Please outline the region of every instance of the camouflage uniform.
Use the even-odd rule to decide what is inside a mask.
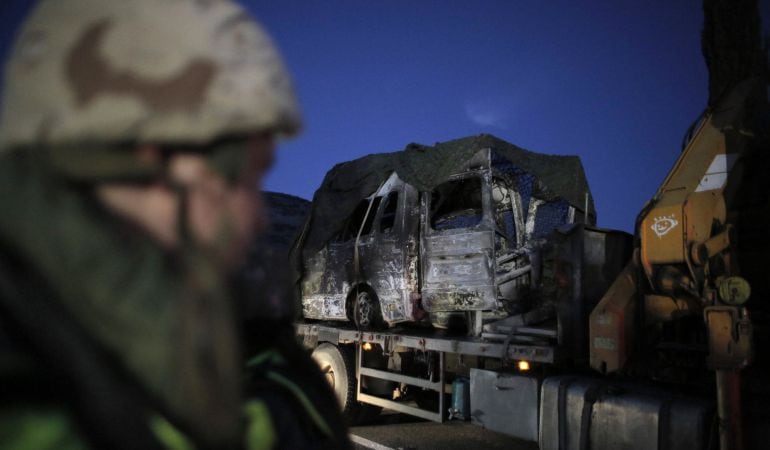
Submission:
[[[0,448],[198,448],[345,447],[349,444],[330,390],[311,360],[295,343],[290,322],[250,318],[260,329],[238,328],[242,320],[233,301],[238,293],[219,261],[193,241],[180,218],[181,245],[171,251],[104,207],[94,196],[94,186],[117,182],[141,185],[163,178],[163,161],[143,160],[130,150],[143,143],[159,143],[166,152],[200,153],[226,179],[236,178],[246,151],[242,136],[257,133],[292,135],[299,128],[300,118],[289,77],[269,38],[241,8],[228,1],[158,0],[44,0],[37,6],[22,29],[6,67],[0,123],[0,341]],[[245,384],[242,361],[253,352]],[[185,205],[185,188],[175,186],[181,205]]]

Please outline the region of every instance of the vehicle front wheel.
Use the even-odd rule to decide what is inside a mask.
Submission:
[[[379,300],[373,292],[367,289],[361,289],[357,291],[353,300],[353,320],[359,329],[364,330],[375,330],[383,327],[383,320],[381,312]]]

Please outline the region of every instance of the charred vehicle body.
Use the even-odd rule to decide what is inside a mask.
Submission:
[[[590,200],[585,183],[551,184],[555,172],[564,180],[566,166],[532,164],[533,153],[505,154],[506,143],[486,135],[449,142],[468,151],[453,164],[440,167],[424,187],[414,186],[404,152],[440,157],[442,148],[411,148],[402,153],[375,155],[334,168],[312,202],[314,209],[293,249],[304,248],[304,276],[300,278],[305,319],[324,319],[299,323],[296,331],[330,381],[350,423],[360,423],[385,408],[439,422],[456,417],[525,440],[537,442],[541,450],[573,449],[764,448],[770,423],[767,407],[768,341],[767,270],[761,258],[767,251],[768,198],[768,85],[752,80],[736,89],[696,124],[682,154],[656,195],[639,215],[634,243],[626,233],[594,228],[594,216],[578,206],[579,191]],[[338,211],[343,203],[325,190],[350,196],[349,181],[361,186],[347,212],[314,248],[314,219],[325,225],[324,210]],[[419,321],[424,313],[434,325],[461,318],[473,332],[468,336],[394,324]],[[378,331],[365,330],[380,318],[392,328]],[[582,179],[582,170],[569,172],[573,181]]]
[[[443,328],[457,324],[478,336],[486,323],[488,331],[494,332],[494,322],[504,325],[553,321],[561,310],[564,314],[587,313],[572,307],[560,309],[551,294],[554,276],[593,278],[582,286],[579,282],[574,305],[584,305],[582,297],[588,292],[594,304],[625,263],[630,247],[630,237],[624,233],[595,229],[591,195],[578,157],[545,155],[526,151],[487,134],[453,141],[431,147],[411,145],[401,152],[373,155],[339,165],[330,171],[313,201],[314,209],[294,251],[300,262],[303,315],[306,319],[349,320],[366,329],[424,320]],[[572,252],[560,267],[575,272],[555,274],[551,263],[543,270],[543,262],[578,241],[586,246],[585,254]]]
[[[704,0],[703,52],[710,73],[708,108],[685,135],[682,151],[666,179],[637,217],[632,257],[618,265],[617,260],[627,251],[625,235],[591,228],[580,199],[588,191],[580,170],[539,165],[534,154],[506,150],[506,144],[489,136],[453,142],[467,149],[460,159],[465,162],[488,147],[489,177],[481,176],[482,213],[465,200],[473,167],[460,165],[452,153],[415,148],[393,155],[377,155],[335,168],[314,200],[315,211],[299,241],[310,273],[301,279],[306,292],[320,284],[326,260],[318,256],[335,231],[318,233],[318,221],[336,220],[324,211],[354,211],[340,200],[355,193],[355,202],[369,198],[375,231],[386,209],[374,208],[375,197],[390,195],[383,182],[395,171],[420,199],[410,217],[420,216],[416,226],[419,238],[402,242],[418,264],[409,273],[415,276],[403,314],[416,321],[419,303],[435,321],[464,312],[472,325],[482,318],[481,336],[465,336],[404,326],[373,332],[342,322],[299,322],[296,331],[332,383],[346,415],[354,421],[382,407],[437,421],[458,417],[521,439],[537,442],[540,449],[766,449],[770,431],[770,301],[770,279],[767,263],[770,238],[770,34],[759,35],[760,19],[756,1]],[[537,187],[557,195],[543,198],[548,202],[561,198],[576,210],[546,238],[536,237],[537,217],[528,215],[533,201],[519,183],[521,177],[505,178],[494,153],[502,156],[523,172],[537,179]],[[446,291],[463,292],[479,305],[486,299],[480,286],[495,286],[496,302],[491,310],[462,310]],[[357,264],[348,282],[351,289],[372,278],[373,269]],[[507,228],[504,218],[506,195],[511,198],[514,228]],[[320,308],[319,318],[327,318],[322,301],[304,303],[306,314]],[[414,171],[415,161],[431,166],[433,171]],[[340,306],[345,313],[356,308],[355,301]],[[383,315],[390,324],[397,322],[385,311]],[[360,169],[345,179],[349,168]]]

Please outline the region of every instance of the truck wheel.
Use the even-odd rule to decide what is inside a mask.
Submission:
[[[343,415],[350,425],[355,425],[373,419],[382,408],[361,403],[356,400],[357,380],[355,374],[355,350],[350,347],[338,347],[328,343],[323,343],[316,348],[312,354],[313,359],[317,362],[322,372],[332,387],[339,402]]]
[[[382,328],[383,324],[379,301],[376,295],[370,289],[358,289],[353,300],[353,315],[354,323],[362,330],[374,330]]]

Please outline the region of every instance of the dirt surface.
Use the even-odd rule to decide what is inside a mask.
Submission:
[[[469,422],[450,421],[442,424],[410,418],[401,414],[389,414],[387,412],[372,425],[351,427],[351,437],[356,449],[383,450],[395,449],[412,450],[423,450],[438,449],[443,450],[464,449],[475,449],[538,450],[537,443],[524,441],[482,428]]]

